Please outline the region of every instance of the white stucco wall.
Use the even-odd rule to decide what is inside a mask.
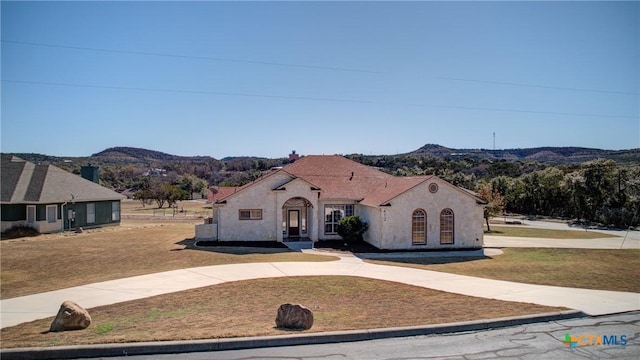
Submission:
[[[276,222],[277,214],[275,210],[275,204],[276,198],[272,189],[285,182],[290,178],[284,174],[278,173],[264,179],[250,187],[241,190],[236,194],[227,198],[226,204],[219,209],[218,224],[218,232],[219,240],[224,241],[277,241]],[[243,210],[256,209],[262,209],[262,219],[258,220],[239,220],[239,210]]]
[[[195,227],[195,239],[204,241],[209,240],[218,240],[217,228],[217,224],[197,224]]]
[[[438,178],[423,183],[391,200],[391,206],[372,207],[357,204],[353,199],[319,199],[320,190],[312,190],[312,185],[302,179],[294,179],[285,172],[279,172],[268,177],[228,198],[226,204],[216,206],[219,213],[213,212],[214,220],[218,226],[218,239],[222,241],[283,241],[283,206],[291,198],[300,197],[306,199],[311,205],[307,210],[307,233],[301,235],[314,241],[340,239],[339,235],[330,235],[324,233],[324,206],[331,204],[354,204],[354,214],[358,215],[369,224],[369,229],[365,235],[365,240],[378,248],[389,249],[435,249],[480,248],[483,243],[483,207],[477,204],[475,199],[456,187]],[[423,245],[413,245],[411,239],[411,223],[413,211],[421,208],[427,212],[426,228],[427,232],[427,243]],[[454,212],[454,244],[440,244],[440,212],[448,208]],[[239,220],[239,209],[262,209],[262,220]],[[438,183],[438,191],[434,193],[429,192],[428,185],[433,182]]]
[[[481,248],[483,243],[483,207],[477,204],[475,199],[469,196],[461,190],[442,180],[434,178],[402,194],[391,201],[391,206],[380,208],[382,213],[379,218],[380,225],[373,226],[370,222],[370,230],[374,229],[367,236],[368,241],[379,248],[390,249],[444,249],[467,248]],[[424,209],[427,215],[426,224],[426,245],[413,245],[411,239],[412,214],[415,209]],[[441,211],[448,208],[454,212],[454,244],[440,244],[440,215]],[[438,191],[434,193],[429,192],[428,185],[433,182],[438,183]]]
[[[317,219],[313,209],[317,209],[318,190],[312,190],[310,184],[300,179],[292,180],[291,176],[284,172],[279,172],[261,180],[252,186],[240,191],[236,194],[227,198],[226,204],[222,205],[218,208],[218,214],[213,215],[218,224],[218,237],[220,241],[283,241],[282,226],[282,210],[286,201],[294,197],[302,197],[308,200],[312,206],[309,212],[307,236],[313,240],[317,240],[317,233],[315,225]],[[262,209],[262,220],[239,220],[239,213],[240,209]],[[284,184],[284,189],[274,190]]]
[[[376,207],[362,206],[358,206],[358,212],[361,219],[369,225],[368,229],[364,236],[364,240],[369,243],[378,248],[382,248],[382,240],[383,234],[382,230],[383,222],[383,214],[384,208]]]

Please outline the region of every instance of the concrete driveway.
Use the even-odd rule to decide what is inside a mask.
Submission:
[[[597,239],[557,239],[516,237],[496,236],[484,235],[484,246],[489,248],[522,247],[565,248],[604,249],[640,249],[640,231],[608,230],[571,226],[565,223],[531,220],[517,220],[522,222],[522,225],[503,225],[510,227],[520,227],[563,230],[580,230],[601,233],[614,236]]]
[[[63,300],[72,300],[85,308],[89,308],[195,288],[219,284],[231,281],[292,276],[351,276],[390,281],[465,295],[509,301],[533,303],[550,306],[561,306],[582,311],[590,316],[640,310],[640,294],[634,293],[583,289],[536,285],[486,279],[440,272],[367,263],[352,255],[340,255],[340,261],[324,262],[292,262],[236,264],[200,267],[158,273],[97,283],[15,298],[0,300],[1,327],[6,327],[29,321],[54,316]],[[308,250],[312,253],[336,256],[337,254]]]

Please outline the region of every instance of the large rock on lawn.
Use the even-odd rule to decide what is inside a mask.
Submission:
[[[56,332],[74,330],[81,330],[87,328],[91,323],[91,318],[88,312],[83,308],[77,304],[71,301],[65,301],[61,305],[56,317],[52,323],[49,330],[51,332]]]
[[[281,328],[289,329],[306,330],[311,328],[314,321],[313,314],[311,310],[301,305],[283,304],[278,309],[276,320],[276,327]]]

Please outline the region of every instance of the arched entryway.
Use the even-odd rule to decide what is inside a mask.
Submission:
[[[312,211],[311,212],[312,205],[310,201],[302,197],[293,197],[285,202],[282,209],[282,226],[283,238],[292,240],[308,238],[311,230],[311,224],[310,226]]]

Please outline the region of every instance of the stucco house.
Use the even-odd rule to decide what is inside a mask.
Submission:
[[[397,177],[337,155],[313,155],[301,157],[293,163],[275,170],[253,182],[240,187],[219,187],[209,195],[213,205],[212,223],[196,225],[196,239],[203,240],[236,241],[271,241],[284,242],[302,239],[315,242],[325,240],[340,239],[337,230],[338,221],[343,217],[355,214],[369,224],[369,229],[364,236],[365,241],[381,249],[440,249],[481,248],[483,244],[483,210],[485,203],[471,192],[455,186],[435,176]]]
[[[1,159],[1,228],[3,232],[13,227],[22,226],[32,227],[41,233],[51,233],[79,227],[91,227],[107,225],[116,225],[120,223],[120,206],[123,196],[96,183],[51,165],[43,165],[35,164],[13,156],[2,154]]]

